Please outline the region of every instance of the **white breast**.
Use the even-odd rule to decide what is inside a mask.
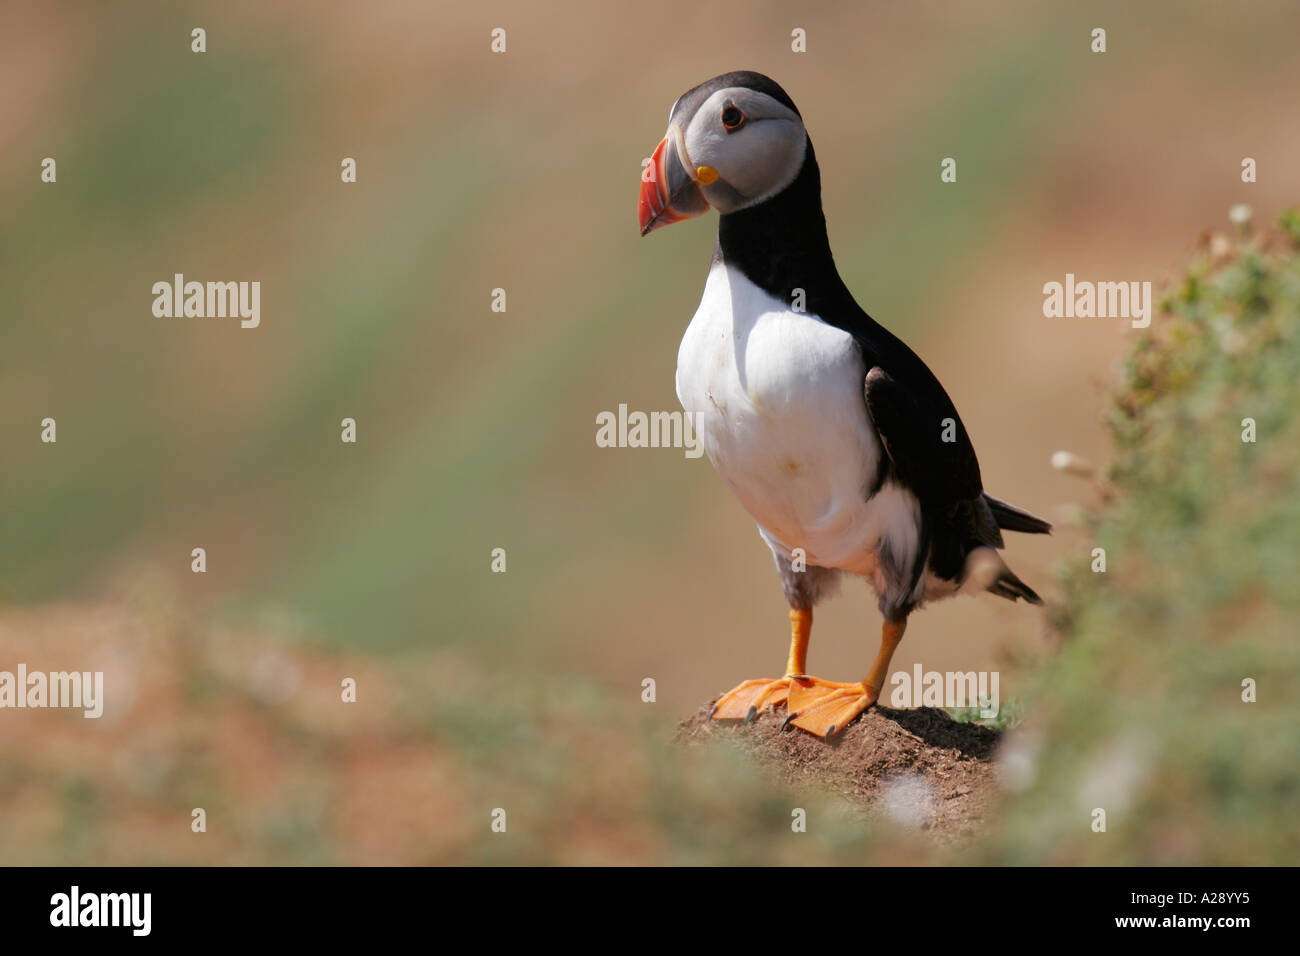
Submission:
[[[810,564],[872,576],[880,538],[889,537],[892,553],[901,556],[915,554],[917,503],[907,491],[889,484],[867,501],[882,449],[866,411],[863,391],[866,367],[852,336],[812,315],[792,311],[788,304],[764,292],[739,273],[715,261],[698,310],[684,336],[679,350],[676,386],[683,409],[699,414],[701,442],[713,465],[755,520],[773,549],[788,557],[793,548],[803,548]]]

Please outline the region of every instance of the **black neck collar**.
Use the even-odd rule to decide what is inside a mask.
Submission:
[[[803,289],[805,310],[835,325],[848,328],[858,316],[865,318],[838,274],[829,243],[821,201],[820,173],[810,139],[806,146],[804,163],[798,175],[780,194],[758,205],[719,217],[718,247],[725,264],[742,272],[752,283],[789,304],[796,303],[796,289]]]

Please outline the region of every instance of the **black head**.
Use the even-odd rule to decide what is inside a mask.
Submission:
[[[792,183],[803,167],[809,141],[796,105],[779,85],[764,75],[749,71],[737,71],[719,75],[681,95],[670,110],[668,131],[654,153],[643,177],[639,208],[641,233],[698,215],[713,207],[724,215],[751,208],[775,196]]]

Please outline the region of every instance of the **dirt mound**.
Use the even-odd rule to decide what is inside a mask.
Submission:
[[[786,715],[784,706],[767,712],[751,722],[710,720],[711,701],[680,725],[677,740],[686,745],[716,745],[723,743],[741,747],[788,785],[821,787],[899,823],[923,829],[944,842],[962,841],[975,835],[993,803],[997,788],[993,755],[1003,733],[977,724],[955,722],[945,711],[927,707],[901,710],[875,706],[828,743],[795,728],[779,729]]]

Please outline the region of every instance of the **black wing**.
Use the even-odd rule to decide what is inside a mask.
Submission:
[[[995,519],[983,495],[978,460],[964,426],[943,389],[926,368],[923,380],[909,368],[909,387],[901,386],[883,367],[875,366],[867,373],[864,392],[868,411],[887,455],[894,478],[914,493],[937,534],[958,547],[971,541],[999,547],[1004,545]]]

